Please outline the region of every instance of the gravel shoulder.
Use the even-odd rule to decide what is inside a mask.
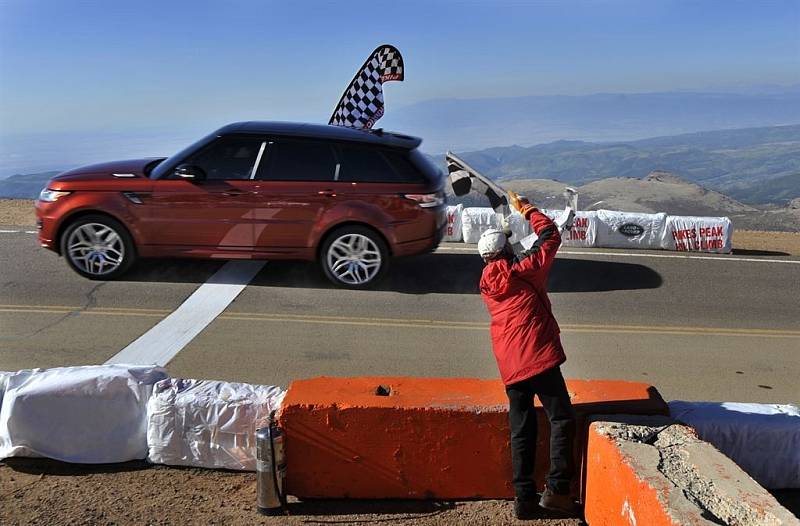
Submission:
[[[416,525],[501,525],[528,524],[536,526],[580,526],[585,523],[577,519],[556,519],[544,517],[540,520],[520,522],[513,519],[511,502],[495,500],[480,501],[338,500],[289,501],[289,517],[263,517],[255,511],[255,474],[247,473],[155,466],[142,462],[94,466],[81,466],[40,459],[10,459],[0,464],[0,525],[36,524],[236,524],[377,524],[396,523]]]
[[[0,225],[9,225],[30,226],[35,225],[35,216],[34,205],[35,201],[31,200],[17,199],[0,199]]]
[[[733,236],[733,241],[734,253],[739,254],[768,255],[787,255],[800,256],[800,233],[794,232],[755,231],[741,230],[735,230]]]

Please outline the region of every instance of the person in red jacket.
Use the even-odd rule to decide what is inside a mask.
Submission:
[[[560,330],[552,312],[546,285],[548,275],[561,242],[561,237],[555,224],[524,198],[510,192],[512,205],[529,221],[538,238],[532,247],[518,259],[511,250],[507,231],[489,230],[482,235],[478,244],[479,253],[486,263],[480,280],[480,292],[491,316],[490,328],[493,350],[509,401],[513,481],[516,496],[514,506],[517,519],[535,518],[539,506],[546,509],[572,514],[577,512],[577,507],[570,495],[570,486],[574,473],[573,444],[575,432],[575,417],[560,366],[566,359],[560,339]],[[537,422],[533,404],[534,395],[538,396],[550,423],[550,469],[542,495],[539,500],[533,480],[537,434]]]

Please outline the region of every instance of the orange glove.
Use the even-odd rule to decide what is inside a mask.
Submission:
[[[520,195],[512,191],[509,191],[509,198],[511,206],[522,214],[525,219],[529,219],[530,214],[536,209],[529,201],[526,197]]]

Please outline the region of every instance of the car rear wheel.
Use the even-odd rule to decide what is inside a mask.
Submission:
[[[321,251],[321,264],[326,277],[337,286],[356,289],[368,288],[380,279],[388,267],[389,259],[386,244],[378,234],[369,228],[356,226],[339,228],[326,238]]]
[[[61,238],[61,253],[66,259],[70,267],[82,276],[94,280],[113,280],[125,273],[135,261],[135,249],[131,236],[122,224],[112,218],[101,215],[92,215],[80,218],[69,225]]]

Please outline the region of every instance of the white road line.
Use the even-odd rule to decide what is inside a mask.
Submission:
[[[628,257],[653,258],[666,258],[693,259],[717,261],[732,262],[756,262],[771,263],[800,264],[800,260],[784,260],[761,258],[749,258],[723,255],[715,256],[686,255],[678,254],[658,254],[615,252],[577,251],[559,250],[558,255],[575,255],[590,256],[594,255]],[[468,252],[477,254],[477,248],[461,247],[439,247],[436,251]]]
[[[217,317],[221,314],[265,265],[265,261],[230,261],[217,271],[207,282],[202,285],[173,312],[106,362],[108,364],[153,364],[164,366]]]
[[[2,229],[4,230],[0,230],[0,233],[19,233],[22,231],[18,230],[8,230]]]

